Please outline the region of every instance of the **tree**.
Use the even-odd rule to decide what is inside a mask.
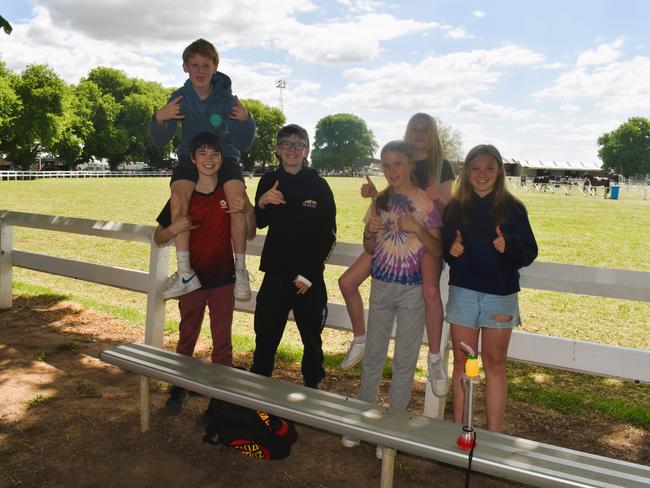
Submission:
[[[60,118],[60,130],[57,136],[47,148],[52,154],[56,154],[69,170],[78,163],[83,151],[84,143],[85,139],[91,130],[90,124],[86,123],[86,119],[84,116],[83,108],[75,95],[74,87],[66,86],[64,91],[63,106],[63,112]]]
[[[149,142],[146,128],[149,120],[156,109],[164,105],[169,95],[169,90],[164,89],[160,84],[129,78],[124,72],[111,68],[99,67],[92,70],[86,79],[81,81],[77,90],[80,106],[84,107],[93,130],[88,133],[84,146],[84,158],[106,159],[112,169],[116,169],[123,162],[143,161],[158,167],[162,167],[165,158],[171,150],[171,143],[161,150],[156,150]]]
[[[377,146],[373,133],[367,127],[365,121],[353,114],[340,113],[324,117],[319,120],[316,126],[315,139],[312,154],[313,167],[327,169],[339,169],[362,166],[372,159]]]
[[[0,150],[6,150],[5,142],[13,141],[13,135],[15,127],[15,122],[22,109],[22,102],[16,93],[14,87],[18,84],[19,78],[14,73],[6,69],[4,63],[0,60]]]
[[[436,119],[438,128],[439,137],[441,141],[443,157],[451,161],[462,161],[464,158],[462,141],[460,132],[451,126],[446,124],[438,119]]]
[[[613,131],[602,135],[597,140],[599,147],[598,155],[603,162],[603,169],[611,168],[627,177],[636,175],[640,176],[650,174],[650,120],[642,117],[633,117]]]
[[[279,109],[268,106],[257,100],[251,99],[241,100],[255,120],[256,124],[256,137],[249,151],[242,153],[242,162],[247,170],[253,170],[256,165],[260,165],[263,170],[269,165],[273,164],[274,160],[276,137],[278,130],[285,124],[286,120],[285,116]]]
[[[39,153],[53,144],[60,133],[61,127],[61,117],[64,109],[63,102],[65,83],[49,68],[43,65],[28,65],[19,77],[8,78],[17,98],[13,103],[13,107],[16,111],[9,128],[5,128],[8,137],[0,140],[0,151],[5,152],[8,158],[27,170],[36,160]],[[5,95],[9,92],[5,89]]]

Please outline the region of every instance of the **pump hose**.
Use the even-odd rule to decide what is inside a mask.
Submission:
[[[476,445],[476,441],[477,435],[476,431],[473,431],[473,439],[472,446],[469,453],[468,458],[468,463],[467,467],[465,471],[465,488],[469,488],[469,484],[471,472],[471,467],[473,456],[474,450]]]

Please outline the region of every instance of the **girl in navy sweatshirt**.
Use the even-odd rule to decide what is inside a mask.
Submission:
[[[479,145],[470,150],[465,160],[457,191],[446,208],[443,220],[443,235],[444,257],[450,267],[449,298],[446,310],[446,319],[451,325],[451,333],[454,355],[454,369],[452,378],[454,409],[453,420],[459,424],[462,420],[464,397],[461,382],[467,354],[460,346],[462,341],[477,351],[480,334],[483,367],[486,375],[486,397],[487,429],[500,432],[506,404],[506,367],[507,351],[513,327],[521,324],[517,296],[519,289],[519,269],[532,263],[537,255],[537,246],[524,205],[506,190],[503,161],[499,152],[493,145]]]

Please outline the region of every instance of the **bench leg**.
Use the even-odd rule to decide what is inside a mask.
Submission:
[[[382,461],[381,474],[380,484],[380,488],[392,488],[393,484],[395,458],[396,452],[394,449],[383,447]]]
[[[150,429],[150,379],[145,376],[140,376],[140,410],[141,432],[148,432]]]

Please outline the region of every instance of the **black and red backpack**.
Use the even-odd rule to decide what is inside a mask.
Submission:
[[[292,444],[297,441],[297,434],[293,423],[261,411],[254,410],[216,399],[211,399],[206,414],[207,418],[206,433],[203,439],[205,443],[215,444],[219,443],[225,446],[237,449],[240,454],[263,460],[277,460],[289,456]]]

